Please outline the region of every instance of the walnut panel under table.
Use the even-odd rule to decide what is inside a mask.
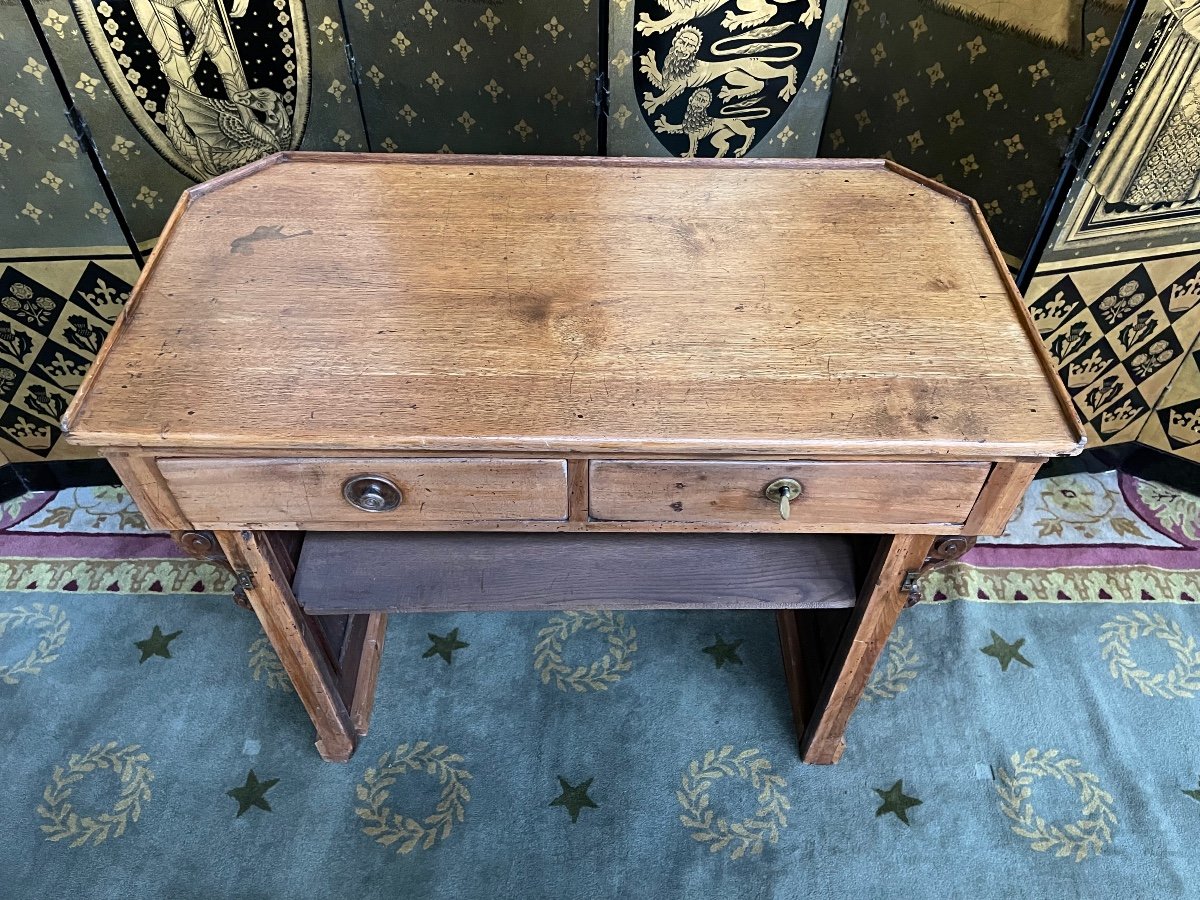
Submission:
[[[803,760],[812,763],[835,763],[844,749],[843,732],[901,609],[915,594],[917,577],[929,567],[958,557],[975,541],[967,532],[1002,528],[1037,464],[903,462],[519,460],[450,459],[314,458],[264,460],[212,457],[118,462],[142,508],[171,510],[177,538],[190,553],[227,560],[237,576],[239,598],[257,614],[317,729],[317,749],[328,761],[346,761],[368,728],[388,612],[587,608],[762,609],[776,612],[788,691]],[[152,500],[135,474],[140,466],[162,493]],[[545,518],[504,520],[514,503]],[[800,492],[786,504],[776,483],[791,478]],[[923,481],[931,490],[905,506],[903,493]],[[627,561],[621,575],[599,578],[617,558]],[[476,498],[464,486],[485,487]]]

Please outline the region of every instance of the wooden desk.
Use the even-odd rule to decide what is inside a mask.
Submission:
[[[925,567],[963,552],[975,535],[1000,533],[1041,461],[1082,448],[1082,432],[973,200],[884,161],[722,161],[364,156],[284,153],[190,190],[180,201],[125,311],[63,421],[71,440],[106,454],[152,526],[173,530],[190,553],[228,560],[313,720],[325,759],[347,760],[368,724],[387,611],[599,606],[776,608],[802,753],[808,762],[836,762],[847,721],[915,579]]]

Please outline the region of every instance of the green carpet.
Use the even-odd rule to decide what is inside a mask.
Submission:
[[[0,811],[0,896],[7,898],[412,898],[1187,897],[1200,896],[1194,837],[1200,822],[1200,560],[1200,499],[1110,473],[1037,483],[1008,536],[986,544],[925,586],[925,601],[905,613],[850,727],[844,760],[835,767],[806,767],[797,760],[772,614],[752,612],[438,615],[392,617],[372,730],[349,765],[324,764],[312,748],[313,731],[252,616],[231,604],[223,574],[178,557],[160,536],[146,535],[121,492],[73,491],[10,503],[0,524],[0,761],[6,784]]]

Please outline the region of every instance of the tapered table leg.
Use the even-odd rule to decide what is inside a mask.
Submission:
[[[372,713],[388,618],[387,613],[378,612],[353,616],[353,630],[340,666],[342,674],[340,684],[343,699],[350,693],[349,704],[350,717],[356,733],[361,737],[367,734]],[[359,621],[362,625],[361,635],[357,630]]]
[[[883,537],[856,604],[855,609],[821,687],[801,738],[801,755],[806,763],[828,764],[837,763],[845,747],[843,736],[851,715],[861,696],[899,614],[908,599],[908,592],[902,588],[906,572],[921,571],[934,540],[931,535],[890,535]]]
[[[330,662],[329,653],[313,626],[311,617],[305,616],[291,590],[289,575],[292,566],[265,532],[243,531],[217,531],[215,535],[234,570],[244,582],[245,594],[311,719],[319,736],[315,746],[326,761],[345,762],[353,754],[358,738],[355,723],[339,688],[339,680]],[[378,660],[378,645],[382,642],[381,621],[372,629],[377,644],[367,663],[371,692]],[[358,712],[363,732],[367,728],[363,711]]]

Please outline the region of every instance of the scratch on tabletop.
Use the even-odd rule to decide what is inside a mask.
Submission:
[[[312,234],[311,229],[289,234],[282,233],[283,225],[259,225],[252,233],[235,238],[230,245],[231,254],[250,255],[254,253],[253,243],[268,240],[285,240],[299,236]]]

